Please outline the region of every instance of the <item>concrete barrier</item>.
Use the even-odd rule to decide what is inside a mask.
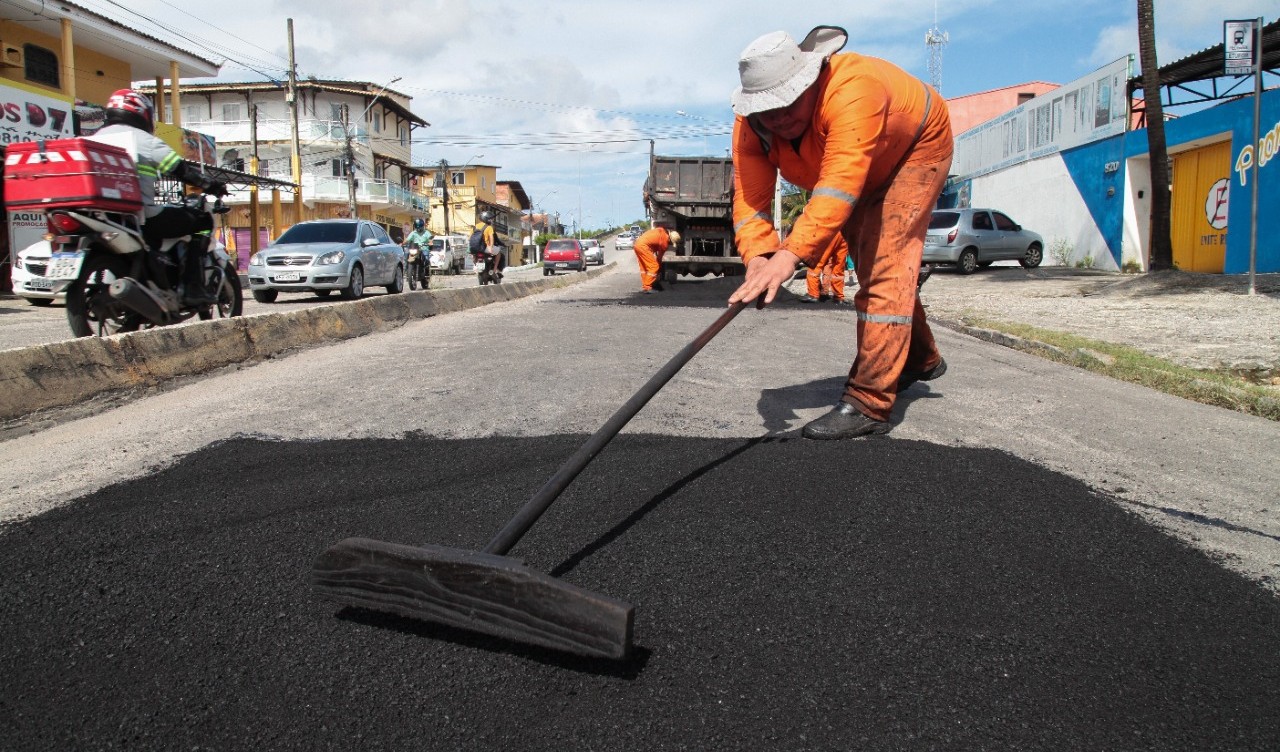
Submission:
[[[14,420],[42,410],[69,406],[103,393],[158,385],[171,378],[200,374],[236,363],[255,362],[289,351],[388,330],[414,320],[511,300],[570,285],[601,274],[608,266],[575,275],[558,275],[537,280],[462,288],[409,292],[261,316],[219,319],[100,338],[88,337],[0,352],[0,421]]]

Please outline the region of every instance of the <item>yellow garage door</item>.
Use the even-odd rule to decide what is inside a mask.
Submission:
[[[1185,271],[1223,273],[1227,232],[1227,201],[1230,185],[1230,163],[1231,149],[1229,140],[1173,155],[1171,221],[1171,235],[1174,265]]]

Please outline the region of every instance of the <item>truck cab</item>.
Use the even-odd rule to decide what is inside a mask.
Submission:
[[[429,260],[433,273],[460,274],[465,270],[468,259],[468,239],[461,235],[440,235],[432,239],[429,256]]]

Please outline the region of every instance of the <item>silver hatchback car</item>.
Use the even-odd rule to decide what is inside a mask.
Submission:
[[[585,261],[591,264],[604,265],[604,249],[597,239],[583,239],[582,242]]]
[[[353,300],[362,297],[367,286],[385,286],[388,293],[397,294],[404,290],[404,250],[391,239],[380,225],[366,220],[326,219],[306,221],[293,225],[265,249],[250,257],[248,275],[253,298],[260,303],[273,303],[280,292],[312,292],[323,297],[337,290],[344,299]]]
[[[955,265],[962,274],[969,274],[998,260],[1017,260],[1023,268],[1033,268],[1039,266],[1043,258],[1044,243],[1040,235],[1024,228],[1000,211],[978,208],[934,210],[927,231],[922,263]]]

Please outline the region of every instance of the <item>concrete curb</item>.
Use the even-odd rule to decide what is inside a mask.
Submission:
[[[477,287],[410,292],[274,314],[207,321],[177,327],[153,329],[105,338],[88,337],[0,352],[0,421],[14,420],[44,409],[66,407],[107,392],[154,386],[172,378],[200,374],[237,363],[261,361],[290,350],[314,346],[395,328],[409,321],[516,299],[568,286],[599,275],[612,264],[579,274]]]

